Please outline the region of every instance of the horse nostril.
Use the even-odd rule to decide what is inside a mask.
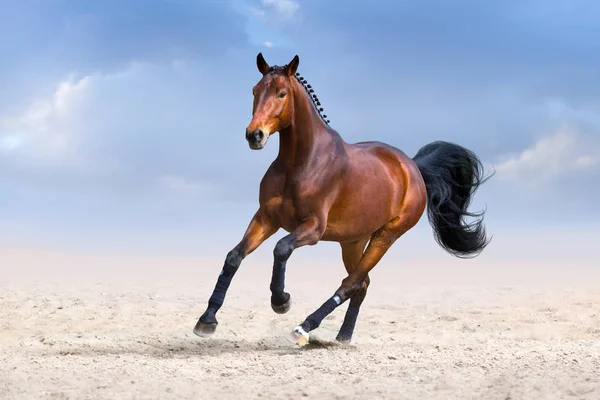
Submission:
[[[246,140],[250,140],[252,135],[252,133],[246,128],[245,134]]]
[[[255,137],[259,142],[263,140],[264,138],[264,134],[262,130],[258,129],[254,131],[254,135]]]

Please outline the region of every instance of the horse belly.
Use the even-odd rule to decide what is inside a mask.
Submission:
[[[368,237],[395,217],[394,213],[399,205],[399,201],[395,205],[396,197],[392,190],[366,191],[364,187],[347,197],[347,200],[338,202],[330,211],[327,224],[327,228],[322,240],[344,242],[353,241]]]

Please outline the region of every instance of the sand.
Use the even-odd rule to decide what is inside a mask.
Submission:
[[[304,398],[327,399],[600,399],[600,286],[584,277],[579,284],[558,279],[533,283],[498,283],[500,279],[459,279],[467,271],[449,271],[442,277],[425,268],[392,268],[393,260],[373,277],[372,287],[360,315],[352,345],[340,345],[333,341],[342,320],[345,308],[336,310],[311,337],[311,345],[298,349],[284,338],[292,328],[326,299],[342,278],[341,266],[330,267],[321,279],[303,269],[289,272],[287,286],[294,300],[289,314],[279,316],[270,310],[268,285],[269,267],[253,265],[240,271],[218,316],[220,325],[214,336],[206,340],[193,335],[192,328],[204,308],[220,266],[194,271],[197,261],[188,260],[180,270],[166,263],[161,274],[86,276],[47,270],[47,274],[15,273],[0,283],[0,399],[300,399]],[[106,262],[115,272],[124,267]]]

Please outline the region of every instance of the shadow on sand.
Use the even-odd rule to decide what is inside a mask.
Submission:
[[[293,355],[303,351],[324,350],[339,350],[350,351],[355,348],[350,344],[342,344],[335,341],[326,341],[316,337],[312,338],[309,344],[303,347],[299,347],[289,342],[283,337],[256,340],[211,338],[198,338],[192,335],[125,339],[117,338],[111,339],[107,338],[91,342],[84,337],[73,340],[66,338],[55,338],[43,341],[29,348],[29,353],[37,353],[43,356],[88,356],[95,357],[100,356],[133,355],[149,356],[159,358],[211,357],[229,353],[267,353],[279,355]]]

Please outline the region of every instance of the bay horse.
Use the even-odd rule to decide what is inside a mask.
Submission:
[[[323,319],[349,298],[350,302],[336,340],[346,343],[351,341],[358,315],[370,282],[369,274],[396,240],[417,224],[426,209],[436,242],[451,255],[464,258],[476,257],[489,243],[483,224],[483,212],[474,213],[466,211],[477,188],[490,177],[483,177],[483,164],[473,152],[456,144],[440,141],[428,144],[421,148],[412,159],[399,149],[384,143],[373,141],[349,144],[331,127],[311,86],[297,72],[299,61],[298,54],[285,66],[269,66],[260,52],[255,62],[262,77],[252,90],[254,96],[252,118],[244,134],[251,150],[263,149],[270,136],[279,131],[280,136],[279,153],[268,169],[260,184],[259,206],[240,242],[228,253],[205,312],[200,317],[193,331],[197,336],[211,336],[217,328],[216,314],[223,304],[229,286],[243,259],[281,228],[288,232],[275,246],[271,285],[271,308],[280,315],[290,310],[291,296],[284,290],[286,263],[295,249],[323,241],[339,242],[347,275],[332,296],[292,331],[288,338],[301,347],[309,342],[309,333],[320,325]],[[476,217],[470,224],[463,220],[465,216]]]

